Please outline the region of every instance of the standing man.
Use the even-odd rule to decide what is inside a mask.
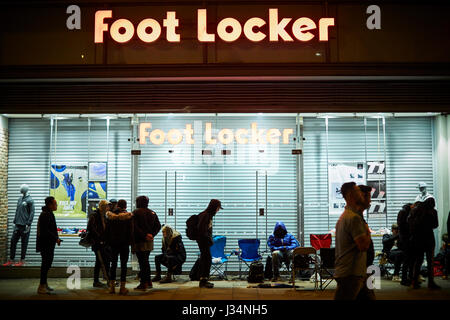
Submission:
[[[360,188],[353,182],[343,183],[341,188],[341,192],[347,204],[343,213],[340,217],[336,225],[336,245],[335,276],[337,283],[337,287],[335,295],[335,300],[355,300],[358,296],[365,285],[364,281],[367,275],[367,251],[370,247],[371,239],[369,229],[359,212],[359,208],[364,206],[364,195]]]
[[[38,294],[48,294],[54,290],[47,285],[47,278],[48,272],[51,267],[53,261],[55,245],[60,245],[61,241],[58,236],[56,221],[53,212],[57,210],[57,203],[54,197],[50,196],[45,199],[45,206],[44,206],[38,220],[36,246],[36,251],[41,253],[42,260],[41,267],[40,284],[38,288]]]
[[[223,209],[220,201],[216,199],[212,199],[206,209],[198,215],[198,237],[197,242],[200,252],[200,266],[199,270],[200,276],[199,288],[213,288],[214,284],[210,282],[208,282],[212,260],[210,248],[213,244],[212,234],[212,230],[213,218],[220,209]]]
[[[29,189],[28,185],[24,184],[19,188],[22,195],[18,200],[14,221],[14,229],[13,234],[11,239],[10,250],[10,260],[3,266],[8,266],[12,265],[17,266],[23,266],[25,262],[26,253],[28,244],[31,226],[35,212],[34,202],[32,198],[29,193]],[[21,257],[19,262],[15,263],[16,246],[19,239],[21,239]]]

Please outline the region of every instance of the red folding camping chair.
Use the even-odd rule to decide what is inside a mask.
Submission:
[[[310,234],[310,240],[311,246],[320,252],[319,256],[321,261],[318,261],[319,269],[318,271],[320,276],[319,283],[320,281],[320,289],[323,290],[334,280],[334,257],[335,251],[333,247],[331,250],[332,236],[329,232],[328,234]],[[325,250],[319,250],[323,248]]]
[[[310,242],[311,246],[315,248],[316,250],[320,250],[322,248],[330,248],[331,246],[332,241],[332,237],[330,233],[326,234],[310,234]]]

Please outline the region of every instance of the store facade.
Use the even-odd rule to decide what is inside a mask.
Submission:
[[[51,194],[59,197],[61,211],[56,214],[64,241],[55,256],[55,266],[92,266],[95,259],[91,251],[78,245],[79,238],[70,234],[72,229],[85,229],[87,212],[101,199],[126,199],[131,210],[135,196],[145,194],[162,222],[172,225],[184,235],[186,218],[204,209],[211,198],[221,199],[224,208],[214,220],[214,233],[227,236],[227,251],[238,249],[237,240],[243,238],[261,239],[261,253],[267,249],[265,242],[276,222],[282,220],[303,245],[309,245],[309,234],[332,232],[342,208],[342,200],[335,191],[338,186],[349,179],[372,185],[373,205],[365,215],[374,234],[376,249],[381,250],[381,234],[394,223],[401,205],[416,200],[418,182],[425,182],[437,201],[440,226],[436,233],[437,241],[445,231],[449,208],[449,137],[450,81],[448,43],[439,42],[440,35],[450,28],[444,17],[423,3],[405,9],[390,3],[380,7],[387,15],[380,29],[369,29],[367,6],[361,3],[315,2],[300,4],[223,4],[213,1],[201,8],[187,1],[172,5],[115,2],[90,4],[81,0],[81,29],[69,29],[74,8],[52,8],[44,1],[32,13],[25,10],[22,24],[7,23],[6,43],[12,44],[2,48],[2,92],[2,143],[9,150],[2,163],[7,170],[7,184],[1,200],[8,203],[7,214],[2,211],[1,249],[3,260],[7,258],[20,186],[27,183],[36,205],[35,221],[32,226],[27,260],[30,265],[38,265],[41,257],[34,252],[37,218],[45,197]],[[414,30],[403,30],[398,22],[419,9],[427,21],[434,21],[431,39],[418,43],[421,26],[409,26]],[[197,258],[197,244],[184,237],[188,255],[185,272]],[[12,38],[26,34],[22,50]],[[8,20],[18,15],[19,8],[11,6]],[[311,25],[310,39],[303,38],[307,33],[304,22]],[[162,29],[158,40],[149,39],[158,29]],[[285,29],[275,29],[275,21],[286,24]],[[398,18],[388,16],[386,12],[398,12]],[[237,271],[237,264],[230,263],[229,270]],[[162,237],[158,235],[156,242],[156,253]],[[40,28],[33,15],[41,17]]]

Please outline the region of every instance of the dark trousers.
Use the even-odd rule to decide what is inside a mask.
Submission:
[[[140,269],[139,275],[141,284],[149,283],[150,281],[150,276],[151,272],[149,260],[150,251],[137,251],[136,254],[138,261]]]
[[[422,264],[424,259],[424,255],[426,256],[428,273],[428,282],[429,284],[434,281],[433,262],[433,248],[429,247],[431,248],[427,248],[420,250],[420,249],[415,251],[414,258],[413,279],[416,284],[418,281]]]
[[[173,274],[175,269],[177,268],[179,264],[178,259],[174,256],[165,254],[155,255],[155,264],[156,272],[160,274],[161,272],[161,265],[167,267],[168,271],[172,273]]]
[[[349,277],[336,278],[337,286],[335,293],[334,300],[356,300],[358,297],[358,300],[370,300],[369,298],[365,299],[362,295],[368,292],[368,288],[366,291],[365,288],[366,287],[365,282],[366,277],[348,276]]]
[[[21,240],[21,260],[25,259],[28,243],[30,232],[25,233],[26,227],[25,225],[15,225],[13,233],[11,238],[10,253],[10,260],[14,260],[15,259],[16,249],[17,244],[20,238]]]
[[[404,262],[406,257],[405,253],[401,250],[391,250],[388,255],[389,260],[391,260],[394,264],[394,276],[398,276],[400,274],[400,270]]]
[[[209,278],[211,265],[212,263],[212,258],[210,250],[211,245],[209,241],[207,240],[197,240],[197,242],[200,252],[200,259],[199,263],[200,265],[199,270],[199,274],[200,280],[205,280]]]
[[[110,253],[108,253],[105,246],[100,246],[93,252],[95,252],[96,258],[94,269],[94,282],[99,282],[99,278],[100,270],[102,267],[102,262],[105,269],[103,270],[104,274],[107,278],[110,272]]]
[[[118,262],[118,258],[120,254],[121,274],[120,279],[121,283],[126,281],[127,271],[127,264],[129,256],[129,245],[121,245],[119,246],[112,246],[111,249],[111,263],[110,276],[110,280],[116,280],[116,271]]]
[[[280,275],[279,268],[284,261],[286,265],[289,265],[293,255],[293,250],[286,251],[276,250],[272,252],[272,260],[273,274],[276,278]]]
[[[41,248],[40,252],[42,260],[41,265],[40,280],[40,284],[43,285],[47,284],[47,280],[48,272],[51,268],[54,256],[54,251],[55,247],[53,246],[51,247],[47,247]]]

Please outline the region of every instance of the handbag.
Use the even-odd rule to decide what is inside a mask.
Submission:
[[[79,236],[81,238],[79,242],[79,245],[84,247],[87,248],[91,247],[93,243],[88,231],[84,231],[80,233]]]

